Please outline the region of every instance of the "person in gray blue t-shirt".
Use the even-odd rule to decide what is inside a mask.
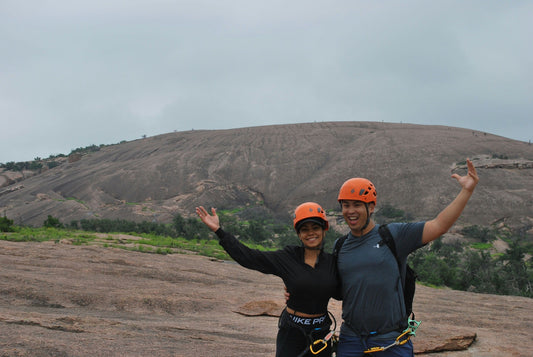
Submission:
[[[343,300],[342,313],[343,323],[341,327],[337,357],[369,356],[368,351],[379,351],[374,353],[375,357],[404,356],[414,356],[413,347],[410,340],[403,344],[390,347],[403,332],[407,321],[401,275],[405,276],[406,262],[408,254],[441,236],[448,231],[461,214],[479,181],[475,168],[470,160],[467,160],[468,172],[465,176],[451,175],[461,186],[461,190],[454,200],[431,221],[412,223],[392,223],[388,226],[395,243],[401,267],[403,273],[399,274],[397,262],[391,250],[384,244],[372,217],[377,201],[377,194],[374,186],[369,180],[362,178],[353,178],[346,181],[341,187],[338,197],[344,218],[350,229],[347,237],[339,251],[337,264],[342,284],[342,294]]]

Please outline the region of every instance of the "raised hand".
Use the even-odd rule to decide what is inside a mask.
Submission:
[[[467,159],[468,172],[466,176],[461,176],[457,174],[453,174],[452,177],[456,179],[461,185],[465,190],[472,192],[477,184],[479,180],[476,170],[471,160]]]
[[[219,218],[217,214],[216,215],[216,210],[215,208],[211,208],[212,215],[209,214],[206,209],[202,206],[198,207],[196,207],[196,212],[197,214],[205,225],[214,232],[216,232],[220,227]]]

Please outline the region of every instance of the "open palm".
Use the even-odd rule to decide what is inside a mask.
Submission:
[[[211,207],[211,211],[212,215],[210,215],[206,209],[202,206],[198,206],[200,207],[196,207],[196,212],[204,224],[214,232],[220,228],[219,218],[217,214],[216,213],[216,209]]]
[[[468,171],[467,175],[463,176],[461,176],[457,174],[453,174],[452,177],[456,179],[461,185],[464,189],[469,191],[473,191],[479,180],[476,170],[471,160],[467,158],[467,163]]]

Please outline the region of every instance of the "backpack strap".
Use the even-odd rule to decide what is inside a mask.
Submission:
[[[406,263],[405,281],[403,285],[404,294],[404,304],[405,302],[407,316],[411,316],[414,321],[414,314],[412,311],[413,300],[416,287],[416,280],[418,276],[414,270]],[[383,240],[378,244],[386,243],[389,248],[395,257],[401,277],[402,273],[401,265],[400,261],[398,257],[395,243],[391,233],[387,225],[381,225],[378,229],[379,233]]]
[[[389,229],[386,224],[384,225],[380,225],[378,229],[378,233],[379,233],[382,239],[382,241],[378,244],[386,243],[389,248],[392,252],[397,262],[398,267],[400,272],[401,272],[401,267],[399,259],[397,253],[395,242]]]
[[[335,259],[337,259],[341,248],[348,235],[344,235],[344,236],[339,237],[336,241],[334,246],[333,253],[332,253]]]

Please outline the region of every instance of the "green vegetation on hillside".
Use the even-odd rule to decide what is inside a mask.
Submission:
[[[417,273],[421,282],[434,286],[445,286],[458,290],[506,295],[513,295],[533,297],[533,269],[531,257],[526,258],[526,248],[517,241],[513,242],[503,255],[491,255],[488,249],[489,244],[477,245],[473,248],[458,243],[444,244],[439,239],[427,246],[409,255],[409,261]]]
[[[16,229],[13,226],[14,221],[9,219],[8,218],[4,216],[5,217],[0,217],[0,232],[12,232]]]
[[[394,222],[406,222],[412,220],[412,216],[400,209],[396,208],[389,204],[383,204],[375,213],[375,219],[383,224]]]
[[[86,147],[82,147],[74,149],[72,149],[69,155],[61,154],[54,155],[50,155],[47,159],[43,159],[39,157],[35,157],[32,161],[15,162],[13,161],[5,163],[0,163],[0,167],[10,171],[21,171],[25,170],[34,171],[38,171],[42,169],[46,165],[50,169],[62,164],[54,159],[64,158],[70,155],[75,154],[85,155],[90,153],[99,151],[102,147],[109,146],[101,143],[99,146],[93,144]]]

